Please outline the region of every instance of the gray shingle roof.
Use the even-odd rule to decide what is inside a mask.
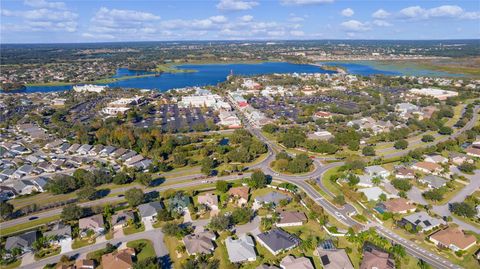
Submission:
[[[139,211],[139,213],[142,218],[155,216],[157,215],[157,211],[163,209],[163,205],[161,203],[157,201],[158,202],[152,202],[144,204],[142,204],[137,207]]]
[[[5,249],[10,250],[16,248],[27,248],[31,247],[32,243],[36,241],[37,237],[37,231],[30,231],[32,232],[28,232],[15,236],[14,236],[7,238],[5,245]]]
[[[257,236],[259,240],[260,240],[266,245],[273,251],[275,252],[297,246],[300,242],[300,239],[294,235],[292,235],[279,228],[278,228],[262,233]]]

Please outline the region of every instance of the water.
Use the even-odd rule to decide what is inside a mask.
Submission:
[[[152,89],[163,91],[176,88],[180,88],[192,86],[197,86],[216,85],[217,83],[225,81],[227,76],[231,73],[238,75],[256,75],[276,73],[336,73],[333,71],[325,70],[317,66],[306,64],[295,64],[283,62],[269,62],[257,64],[223,64],[181,65],[177,67],[180,69],[188,69],[196,70],[196,72],[174,73],[163,73],[159,76],[136,78],[126,80],[122,80],[107,84],[108,86],[113,87]],[[70,85],[66,86],[29,86],[24,90],[13,92],[22,92],[26,93],[33,92],[46,92],[70,90],[73,86]],[[134,71],[122,68],[117,70],[117,74],[112,77],[118,77],[139,75],[152,73],[150,72]]]
[[[336,73],[333,71],[325,70],[318,66],[306,64],[295,64],[283,62],[268,62],[257,64],[216,64],[194,65],[181,65],[177,67],[180,69],[189,69],[196,70],[196,72],[176,73],[164,73],[159,76],[136,78],[126,80],[122,80],[106,84],[112,87],[150,89],[165,91],[170,89],[197,86],[215,85],[226,80],[226,77],[231,73],[238,75],[256,75],[276,73]],[[328,62],[322,63],[328,65],[337,65],[346,68],[348,73],[368,76],[376,74],[391,75],[401,75],[406,74],[400,70],[387,70],[384,68],[378,68],[374,61],[368,62],[359,62],[355,63],[349,62]],[[62,91],[73,89],[71,85],[65,86],[29,86],[24,90],[11,92],[20,92],[24,93]],[[153,72],[141,71],[137,71],[120,68],[113,77],[116,78],[126,76],[131,76],[149,74]],[[420,69],[415,72],[422,73]]]
[[[379,74],[391,76],[404,76],[416,76],[439,77],[461,77],[465,75],[461,74],[456,74],[440,71],[428,69],[419,66],[418,64],[410,62],[403,62],[393,61],[389,62],[383,61],[372,61],[359,61],[351,62],[353,61],[325,62],[321,62],[320,64],[343,67],[348,73],[358,75],[362,75],[366,76]]]

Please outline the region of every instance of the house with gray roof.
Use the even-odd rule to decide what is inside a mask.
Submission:
[[[35,186],[39,192],[43,192],[47,189],[45,189],[48,182],[47,178],[43,177],[38,177],[31,180],[31,181]]]
[[[81,146],[80,144],[74,144],[72,145],[68,148],[68,152],[72,153],[76,153],[77,151]]]
[[[296,247],[300,244],[301,240],[296,236],[289,233],[279,228],[276,228],[269,231],[257,235],[257,240],[260,244],[266,248],[274,255],[276,255],[283,251],[287,251]]]
[[[290,200],[289,196],[276,191],[272,191],[262,196],[259,196],[254,199],[254,208],[259,209],[262,205],[267,204],[271,204],[275,206],[276,206],[283,200]]]
[[[134,212],[131,210],[124,210],[119,212],[118,212],[111,217],[111,226],[115,229],[117,229],[125,227],[128,223],[129,220],[134,220],[135,218]]]
[[[4,202],[11,199],[15,198],[18,194],[14,188],[9,186],[0,186],[0,202]]]
[[[32,245],[37,239],[37,231],[31,231],[14,236],[8,237],[5,244],[5,249],[7,250],[11,250],[17,248],[21,249],[23,252],[27,252],[31,250],[32,249]]]
[[[420,178],[419,181],[428,185],[429,188],[439,188],[445,186],[447,182],[447,180],[441,177],[433,175],[428,175],[423,178]]]
[[[234,263],[238,263],[248,261],[255,261],[256,259],[255,245],[252,237],[248,235],[244,234],[235,240],[231,237],[229,237],[225,240],[225,244],[229,258],[230,262]]]
[[[19,195],[23,195],[30,194],[33,192],[37,191],[37,189],[35,185],[31,181],[27,180],[16,180],[9,184],[10,188],[11,186]]]
[[[152,222],[157,215],[158,211],[164,208],[163,204],[157,201],[156,201],[154,202],[153,202],[142,204],[137,207],[139,214],[143,222],[148,221]]]
[[[216,236],[213,232],[205,231],[200,233],[187,235],[183,239],[187,253],[190,255],[205,254],[212,254],[215,248],[214,240],[216,240]]]
[[[414,213],[408,216],[403,217],[399,222],[399,226],[403,227],[408,224],[410,224],[414,230],[421,231],[429,231],[441,225],[445,225],[447,223],[441,219],[435,218],[430,216],[428,213],[422,211],[420,212]]]
[[[111,146],[107,146],[105,147],[100,151],[100,155],[104,157],[108,156],[113,153],[116,149],[115,147]]]
[[[77,153],[84,155],[88,154],[89,152],[93,147],[92,145],[87,144],[83,144],[77,151]]]
[[[53,226],[51,230],[44,233],[43,234],[44,237],[50,238],[51,242],[51,243],[61,245],[67,244],[71,244],[72,238],[72,230],[70,225],[66,225],[60,222],[58,222]]]
[[[67,152],[71,145],[68,143],[63,143],[62,145],[56,148],[56,152],[58,153],[62,153],[60,154]]]
[[[127,153],[123,154],[120,158],[121,161],[125,161],[135,156],[136,155],[138,154],[135,151],[129,150]]]
[[[369,166],[365,167],[365,172],[369,175],[373,177],[375,176],[379,176],[385,179],[386,178],[390,175],[390,172],[384,168],[378,165],[373,165],[375,166]]]

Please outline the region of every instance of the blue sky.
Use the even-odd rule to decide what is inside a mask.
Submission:
[[[371,1],[351,0],[347,1],[337,0],[200,0],[195,1],[187,0],[168,1],[156,0],[118,0],[114,1],[90,0],[63,1],[59,0],[1,0],[1,26],[0,39],[2,43],[37,43],[82,42],[137,41],[175,40],[264,40],[287,39],[459,39],[480,37],[480,0],[460,1],[437,1],[381,0]]]

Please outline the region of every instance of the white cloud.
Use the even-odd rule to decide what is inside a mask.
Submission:
[[[405,19],[420,20],[436,18],[446,18],[469,19],[476,19],[480,18],[480,12],[467,12],[462,8],[458,6],[454,5],[442,5],[434,8],[426,9],[419,6],[411,6],[403,9],[399,11],[399,17]]]
[[[44,8],[61,9],[65,9],[66,7],[65,3],[63,2],[50,2],[43,0],[25,0],[24,3],[27,6],[37,8]]]
[[[354,15],[354,10],[350,8],[347,8],[341,11],[341,15],[346,17],[350,17]]]
[[[350,20],[348,21],[343,22],[340,24],[343,28],[343,29],[349,32],[363,32],[368,31],[371,29],[367,23],[363,23],[359,21],[355,20]]]
[[[300,37],[305,35],[304,31],[298,30],[292,30],[294,31],[290,31],[290,35],[296,37]]]
[[[281,0],[281,3],[284,5],[312,5],[319,4],[332,3],[336,0]]]
[[[374,20],[373,23],[374,25],[382,27],[387,27],[392,25],[392,24],[384,20]]]
[[[217,9],[221,10],[232,11],[248,10],[251,9],[259,4],[258,2],[254,1],[233,0],[220,0],[220,2],[216,5]]]
[[[388,12],[382,9],[380,9],[378,10],[372,14],[372,17],[378,19],[384,19],[390,16],[391,14]]]
[[[245,15],[240,18],[243,22],[249,22],[253,20],[253,16],[249,15]]]
[[[209,18],[212,22],[219,23],[223,23],[227,22],[228,19],[225,16],[221,15],[219,16],[213,16]]]

